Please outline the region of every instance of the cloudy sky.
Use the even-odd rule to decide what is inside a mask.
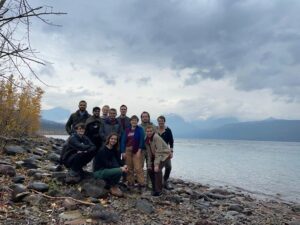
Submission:
[[[53,23],[62,25],[61,27],[51,26],[41,23],[34,23],[31,30],[32,46],[40,52],[39,56],[49,62],[46,67],[37,68],[41,80],[54,87],[47,87],[40,84],[46,92],[43,101],[43,110],[59,106],[73,111],[77,110],[78,100],[85,99],[88,103],[88,109],[106,104],[118,108],[122,104],[126,104],[130,115],[139,114],[146,109],[154,118],[160,114],[177,113],[187,120],[228,117],[236,117],[242,121],[265,119],[271,117],[289,119],[300,119],[300,13],[300,0],[283,0],[171,0],[101,0],[80,1],[76,0],[50,1],[34,0],[31,5],[52,5],[55,11],[67,12],[65,16],[53,16],[49,18]]]

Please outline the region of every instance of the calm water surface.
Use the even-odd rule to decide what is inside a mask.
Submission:
[[[263,196],[277,197],[289,201],[300,202],[300,143],[292,142],[273,142],[251,141],[217,140],[177,139],[175,141],[173,164],[172,177],[180,178],[214,186],[220,186],[238,187],[255,194]],[[64,140],[67,136],[61,136]]]

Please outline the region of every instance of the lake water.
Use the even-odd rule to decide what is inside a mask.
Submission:
[[[300,143],[292,142],[274,142],[252,141],[219,140],[175,139],[174,156],[172,163],[172,168],[171,177],[179,178],[213,186],[222,186],[237,187],[254,194],[264,197],[279,198],[287,201],[300,202]],[[58,136],[64,139],[67,136]]]

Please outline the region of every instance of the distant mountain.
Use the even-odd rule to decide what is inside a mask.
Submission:
[[[270,119],[261,121],[247,122],[228,124],[212,130],[200,131],[198,137],[201,138],[228,139],[245,140],[277,141],[300,141],[300,120],[286,120]]]
[[[42,110],[41,116],[42,114],[42,119],[58,122],[65,123],[68,119],[71,113],[70,111],[61,107],[57,107],[47,110]]]
[[[43,119],[41,119],[40,122],[40,134],[53,134],[62,135],[67,134],[65,130],[65,124],[52,121]]]

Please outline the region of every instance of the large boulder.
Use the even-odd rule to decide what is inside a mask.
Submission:
[[[4,152],[9,155],[13,155],[26,153],[26,151],[23,147],[14,145],[8,145],[10,146],[5,146],[4,148]]]

